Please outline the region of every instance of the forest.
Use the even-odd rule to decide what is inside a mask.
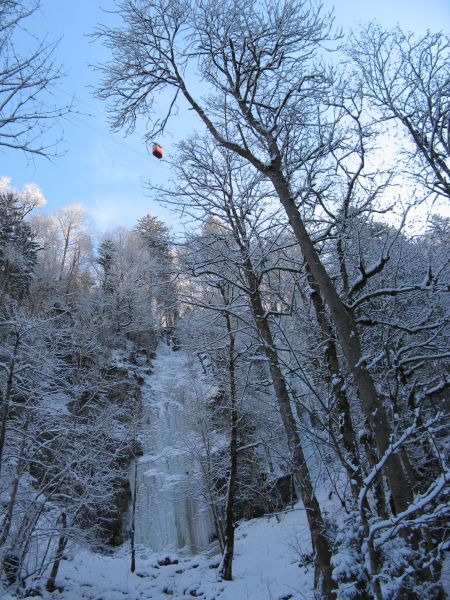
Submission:
[[[162,557],[155,570],[179,566],[171,551],[195,557],[208,550],[218,559],[204,567],[219,587],[133,592],[119,597],[232,599],[445,600],[449,591],[449,352],[448,315],[450,219],[437,209],[450,199],[450,38],[442,32],[415,34],[370,23],[346,35],[335,27],[332,14],[314,1],[119,0],[116,26],[98,25],[91,37],[109,51],[109,58],[95,67],[99,77],[95,95],[107,104],[111,130],[130,133],[144,124],[147,145],[170,130],[179,109],[195,113],[199,127],[170,153],[170,179],[164,184],[146,183],[146,192],[170,209],[184,230],[180,233],[149,212],[132,227],[120,227],[97,236],[81,203],[43,211],[43,192],[32,184],[16,190],[5,172],[0,187],[0,597],[78,598],[65,594],[61,570],[80,553],[89,551],[93,561],[122,552],[131,576],[145,579],[139,569],[151,549]],[[14,51],[14,35],[38,5],[32,0],[0,1],[0,151],[51,156],[42,132],[71,107],[50,108],[39,100],[62,76],[52,62],[56,48],[43,40],[27,58]],[[304,572],[305,589],[264,594],[248,585],[246,595],[236,595],[239,530],[262,523],[292,523],[300,518],[305,533],[294,554],[295,573]],[[84,598],[112,600],[100,587]]]

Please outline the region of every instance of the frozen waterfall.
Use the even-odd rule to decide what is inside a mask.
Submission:
[[[175,352],[165,344],[160,343],[152,366],[153,374],[147,377],[142,387],[143,415],[142,440],[144,453],[137,461],[136,474],[135,542],[155,550],[187,548],[192,551],[207,546],[214,530],[212,519],[206,500],[199,459],[204,452],[198,425],[201,399],[207,397],[211,387],[207,384],[194,363],[181,351]],[[132,475],[132,490],[135,488]]]

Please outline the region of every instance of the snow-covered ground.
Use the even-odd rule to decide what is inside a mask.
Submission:
[[[302,561],[301,555],[307,555],[311,549],[305,516],[301,506],[297,505],[296,509],[278,516],[264,517],[243,523],[237,530],[234,566],[234,581],[226,582],[219,579],[217,566],[220,558],[217,548],[212,547],[200,555],[188,556],[163,553],[154,554],[141,550],[137,558],[136,574],[130,574],[129,547],[125,546],[109,557],[79,549],[70,559],[62,561],[56,584],[63,590],[53,594],[43,593],[47,600],[157,600],[199,597],[205,600],[306,600],[312,598],[313,568],[310,564],[299,566]],[[162,565],[167,557],[177,564]],[[6,593],[1,596],[2,600],[11,600],[12,596]]]

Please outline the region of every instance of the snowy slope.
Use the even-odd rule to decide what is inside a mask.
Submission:
[[[65,589],[53,594],[44,594],[45,598],[55,600],[157,600],[199,597],[205,600],[278,600],[282,599],[305,600],[312,598],[313,569],[312,565],[299,567],[300,553],[310,553],[310,545],[305,516],[301,506],[297,505],[296,509],[279,516],[264,517],[243,523],[237,530],[236,551],[234,566],[234,580],[230,582],[221,581],[217,574],[217,566],[220,558],[215,547],[197,556],[177,556],[171,553],[170,558],[178,563],[159,567],[158,561],[163,562],[168,555],[164,553],[154,554],[144,551],[138,556],[136,573],[131,575],[128,547],[124,546],[112,556],[103,556],[80,550],[70,559],[62,562],[56,583]],[[10,600],[11,596],[4,594],[1,600]]]

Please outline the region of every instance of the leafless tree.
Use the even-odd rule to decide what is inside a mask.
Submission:
[[[394,121],[401,126],[408,140],[405,151],[410,162],[409,171],[423,183],[428,190],[450,198],[450,77],[448,67],[450,56],[450,38],[443,33],[427,33],[421,36],[406,33],[399,28],[387,31],[372,23],[354,37],[348,51],[358,67],[364,95],[374,108],[378,109],[381,119]]]
[[[40,5],[39,0],[3,0],[0,4],[0,146],[3,151],[14,150],[21,150],[27,155],[54,156],[57,152],[57,142],[51,142],[46,137],[46,133],[57,124],[59,118],[71,110],[69,104],[60,106],[54,104],[54,100],[51,94],[53,88],[63,77],[62,69],[55,61],[55,51],[58,44],[45,39],[37,41],[34,49],[24,53],[19,50],[19,36],[32,36],[27,29],[27,21],[38,9]]]
[[[204,239],[203,246],[209,249],[209,257],[200,256],[193,266],[193,273],[198,276],[214,274],[216,278],[221,278],[240,289],[254,321],[261,348],[261,353],[267,361],[278,408],[284,428],[292,462],[292,469],[296,487],[305,507],[313,546],[315,550],[317,580],[324,598],[332,598],[334,585],[331,573],[331,547],[325,531],[325,524],[315,492],[302,444],[302,439],[292,408],[292,400],[279,355],[277,344],[271,325],[272,313],[263,292],[263,282],[269,273],[283,268],[272,263],[271,244],[265,250],[258,248],[258,232],[274,225],[276,221],[267,201],[263,201],[267,187],[254,170],[228,150],[218,147],[212,142],[202,138],[197,143],[193,140],[186,144],[178,162],[179,184],[170,192],[166,192],[166,199],[182,206],[186,211],[217,219],[217,224]],[[223,569],[225,580],[231,577],[232,540],[231,532],[227,530]],[[227,321],[227,326],[230,348],[234,347],[231,325]],[[234,380],[234,374],[231,370],[230,377]],[[232,448],[231,458],[236,450]]]
[[[132,130],[139,116],[145,115],[149,125],[148,140],[165,129],[179,96],[195,111],[217,143],[242,157],[271,183],[285,212],[312,276],[328,308],[344,356],[357,388],[364,413],[372,430],[379,458],[389,449],[391,432],[388,418],[366,363],[353,313],[346,304],[320,258],[300,210],[315,198],[323,183],[311,179],[311,173],[325,172],[330,168],[329,155],[343,143],[340,127],[341,110],[333,111],[328,97],[333,85],[332,75],[320,63],[321,52],[333,39],[331,17],[309,0],[293,0],[261,6],[257,1],[243,4],[234,0],[225,3],[212,0],[201,2],[127,0],[119,4],[119,12],[123,19],[123,27],[115,29],[100,27],[97,34],[112,51],[112,60],[103,68],[104,78],[98,96],[110,100],[111,120],[113,128]],[[413,497],[399,457],[391,453],[384,467],[396,511],[404,510]],[[153,119],[157,96],[162,92],[171,94],[167,111],[162,119]],[[192,78],[196,68],[198,76],[209,85],[210,95],[198,100]]]

